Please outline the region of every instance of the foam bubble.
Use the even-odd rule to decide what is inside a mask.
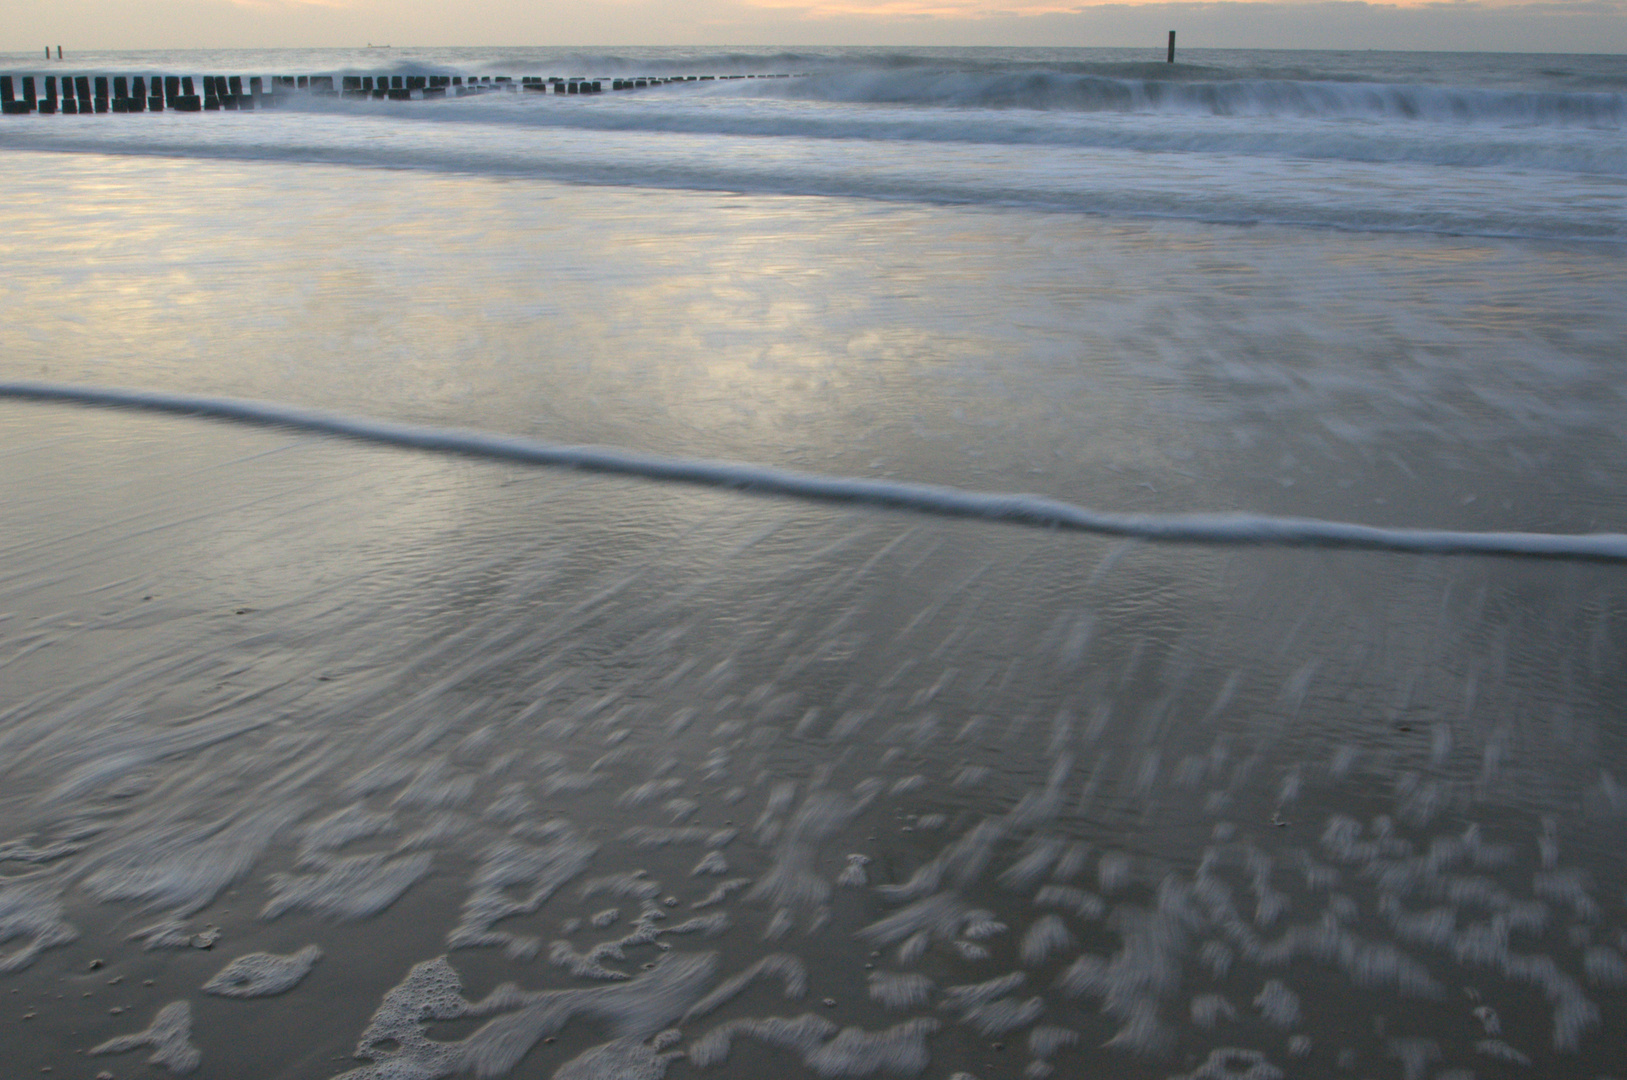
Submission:
[[[704,875],[721,875],[727,873],[729,869],[728,861],[722,852],[713,850],[707,853],[690,871],[690,877]]]
[[[40,883],[0,884],[0,944],[6,944],[19,938],[27,939],[24,944],[0,956],[0,973],[18,971],[31,965],[39,955],[48,949],[70,943],[78,938],[78,931],[64,920],[65,907],[58,892]]]
[[[1028,966],[1038,966],[1046,962],[1051,956],[1073,947],[1073,938],[1060,918],[1053,914],[1047,914],[1035,921],[1024,934],[1019,949],[1022,962]]]
[[[150,823],[88,861],[83,886],[99,901],[136,901],[175,909],[181,914],[190,914],[208,905],[223,889],[247,876],[275,835],[306,812],[304,801],[267,798],[245,802],[252,808],[232,818],[209,821],[173,820],[163,819]]]
[[[1424,1080],[1430,1063],[1441,1059],[1442,1055],[1438,1041],[1428,1038],[1414,1037],[1390,1040],[1386,1047],[1387,1055],[1400,1061],[1404,1080]]]
[[[1108,851],[1103,853],[1098,864],[1098,880],[1103,892],[1111,894],[1125,887],[1131,881],[1132,863],[1130,857],[1125,853],[1117,851]]]
[[[859,930],[860,937],[875,944],[887,945],[920,935],[927,941],[934,937],[945,940],[955,938],[973,913],[973,909],[955,892],[943,892],[928,897]]]
[[[1028,1037],[1028,1047],[1031,1054],[1038,1058],[1050,1058],[1063,1048],[1075,1045],[1081,1040],[1078,1033],[1070,1029],[1049,1025],[1040,1025],[1032,1029]]]
[[[391,812],[371,812],[362,803],[354,803],[320,819],[301,826],[295,833],[299,840],[299,860],[307,866],[315,855],[331,852],[355,840],[367,838],[395,830],[395,815]]]
[[[783,983],[784,996],[789,999],[799,999],[806,994],[808,985],[807,972],[801,961],[786,953],[768,954],[745,970],[724,982],[689,1009],[682,1019],[687,1023],[706,1015],[739,994],[756,979],[765,975],[780,978]]]
[[[647,804],[682,787],[684,780],[674,777],[667,777],[648,781],[627,790],[617,799],[617,805],[623,807],[639,807]]]
[[[1585,950],[1583,959],[1584,969],[1588,981],[1601,988],[1613,989],[1627,986],[1627,962],[1619,952],[1606,946],[1592,946]]]
[[[1284,983],[1279,980],[1268,980],[1255,998],[1253,1003],[1267,1021],[1279,1027],[1291,1027],[1299,1022],[1301,1013],[1299,997]]]
[[[1026,980],[1026,974],[1020,971],[1014,971],[1005,975],[979,983],[946,987],[944,993],[944,1006],[962,1012],[1004,996],[1022,986]]]
[[[996,879],[1006,888],[1021,892],[1031,887],[1050,870],[1063,851],[1062,841],[1052,838],[1046,838],[1039,841]]]
[[[1040,906],[1055,907],[1071,911],[1080,917],[1094,919],[1100,918],[1106,913],[1106,904],[1100,896],[1073,886],[1052,884],[1042,886],[1035,897],[1035,903]]]
[[[559,1067],[553,1075],[555,1080],[662,1080],[672,1060],[684,1055],[677,1053],[661,1053],[638,1038],[623,1038],[594,1047]]]
[[[1033,1024],[1045,1011],[1044,998],[1037,996],[1023,1001],[1003,998],[974,1006],[963,1013],[961,1022],[971,1027],[984,1037],[1003,1035]]]
[[[323,954],[321,949],[314,944],[305,946],[292,954],[252,953],[235,959],[202,986],[203,991],[227,997],[244,998],[272,996],[290,990],[306,977]]]
[[[875,971],[868,976],[868,992],[871,999],[890,1009],[910,1008],[924,1006],[927,1002],[935,984],[927,976],[915,973],[896,973]]]
[[[649,880],[646,870],[634,870],[591,879],[583,884],[580,894],[584,900],[600,895],[609,895],[615,898],[646,901],[655,899],[661,891],[659,882]]]
[[[838,887],[861,888],[868,884],[868,873],[865,868],[871,860],[863,854],[847,854],[846,859],[846,865],[837,878]]]
[[[939,1029],[939,1023],[930,1019],[914,1019],[876,1033],[855,1027],[838,1028],[829,1021],[812,1013],[793,1018],[741,1019],[725,1023],[691,1044],[689,1058],[701,1067],[718,1063],[726,1058],[733,1038],[745,1035],[800,1054],[807,1066],[823,1077],[861,1078],[884,1072],[910,1076],[919,1073],[930,1060],[925,1038]]]
[[[1485,1039],[1475,1042],[1475,1048],[1476,1052],[1495,1059],[1507,1061],[1527,1067],[1532,1065],[1531,1059],[1526,1055],[1505,1042],[1495,1039]]]
[[[833,887],[814,868],[819,843],[829,838],[850,821],[864,806],[864,799],[854,799],[840,792],[810,791],[782,829],[758,828],[760,838],[770,831],[775,836],[772,865],[754,884],[748,897],[781,907],[822,905],[828,902]]]
[[[1212,1050],[1204,1063],[1191,1073],[1172,1076],[1169,1080],[1283,1080],[1285,1074],[1257,1050],[1224,1047]]]
[[[543,1038],[555,1033],[576,1015],[606,1023],[614,1039],[641,1042],[659,1033],[685,1012],[716,973],[717,957],[709,953],[666,957],[644,976],[612,985],[583,989],[526,991],[507,983],[480,1002],[470,1002],[463,997],[461,980],[444,957],[415,965],[405,981],[387,993],[358,1044],[357,1056],[373,1060],[373,1064],[344,1073],[343,1080],[437,1080],[463,1071],[491,1077],[507,1073]],[[491,1015],[499,1014],[463,1040],[445,1041],[428,1038],[425,1022]],[[618,1051],[606,1051],[606,1057],[588,1057],[588,1064],[618,1060],[649,1061],[625,1045]]]
[[[633,843],[637,847],[660,847],[670,845],[700,845],[712,849],[721,849],[728,846],[738,835],[739,830],[733,827],[717,829],[691,826],[669,827],[636,826],[623,831],[622,838]]]
[[[736,878],[722,882],[703,898],[693,903],[692,908],[699,909],[711,906],[724,902],[734,892],[752,885],[752,878]]]
[[[163,1006],[150,1026],[142,1031],[109,1040],[87,1051],[93,1056],[119,1053],[150,1046],[154,1052],[148,1059],[149,1063],[163,1066],[173,1073],[184,1074],[196,1070],[201,1062],[202,1052],[191,1043],[191,1009],[187,1002],[179,1001]]]
[[[565,968],[575,977],[607,981],[625,980],[631,977],[627,973],[606,967],[600,961],[598,948],[586,954],[581,953],[567,941],[557,940],[551,944],[548,960],[551,964]]]
[[[493,929],[496,922],[514,915],[533,913],[558,889],[584,871],[598,850],[596,845],[580,837],[568,822],[556,821],[535,846],[514,838],[505,838],[488,847],[481,855],[481,864],[471,882],[471,891],[463,905],[459,924],[448,934],[448,945],[453,948],[499,945],[516,958],[535,954],[537,939]],[[520,897],[511,896],[509,890],[519,886],[527,887]]]
[[[272,874],[269,881],[272,897],[262,909],[261,918],[273,919],[290,910],[300,909],[343,920],[365,918],[385,909],[428,873],[433,861],[433,854],[423,852],[392,858],[380,853],[345,857],[324,857],[314,861],[323,869],[313,874]]]
[[[1237,1015],[1235,1007],[1223,996],[1216,994],[1204,994],[1193,998],[1190,1007],[1190,1013],[1193,1023],[1207,1030],[1214,1028],[1221,1019],[1229,1021],[1234,1020]]]

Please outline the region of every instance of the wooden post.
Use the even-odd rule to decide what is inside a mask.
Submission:
[[[5,89],[5,111],[21,115],[34,111],[34,75],[23,75],[23,95],[15,101],[11,98],[11,75],[0,78],[0,88]]]
[[[53,74],[44,77],[44,95],[40,98],[37,107],[40,112],[49,114],[56,113],[58,108],[57,85],[57,78]]]
[[[23,96],[21,100],[15,99],[13,76],[4,74],[0,79],[0,113],[8,115],[21,115],[29,113],[33,109],[31,79],[25,78],[22,87]]]
[[[1176,31],[1170,30],[1168,36],[1168,44],[1167,63],[1175,63],[1176,43]]]
[[[165,80],[165,92],[169,107],[180,111],[193,112],[200,111],[202,107],[202,99],[196,92],[192,75],[179,77],[169,76]]]

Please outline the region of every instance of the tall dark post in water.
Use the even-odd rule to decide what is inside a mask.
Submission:
[[[29,113],[33,108],[31,79],[25,79],[22,85],[23,95],[21,100],[16,99],[12,75],[0,75],[0,111],[7,115]]]
[[[1176,39],[1176,31],[1170,30],[1168,37],[1168,44],[1167,63],[1175,63]]]

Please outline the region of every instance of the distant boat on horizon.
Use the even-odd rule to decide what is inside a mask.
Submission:
[[[388,44],[378,45],[371,44],[373,43],[368,43],[366,47],[369,48],[382,48],[387,49],[392,47]]]

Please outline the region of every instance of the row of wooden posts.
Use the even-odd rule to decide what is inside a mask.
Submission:
[[[244,78],[240,76],[83,76],[15,76],[0,74],[0,104],[5,115],[44,114],[133,113],[168,109],[187,112],[223,109],[249,110],[274,106],[293,92],[358,99],[419,100],[495,92],[534,92],[562,94],[591,94],[603,92],[607,81],[614,92],[676,83],[759,78],[786,78],[790,75],[667,76],[598,80],[585,78],[481,76],[407,75],[373,76],[339,76],[337,89],[334,76],[281,76]]]

